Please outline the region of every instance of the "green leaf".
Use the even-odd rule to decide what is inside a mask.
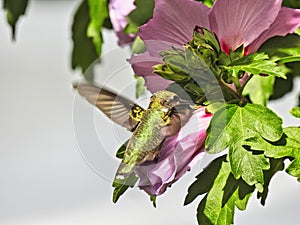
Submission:
[[[270,168],[269,160],[262,154],[253,154],[252,152],[248,151],[242,146],[240,141],[235,145],[231,145],[229,149],[229,158],[233,174],[236,179],[242,178],[247,184],[251,185],[255,185],[259,192],[263,192],[263,188],[264,180],[263,171]]]
[[[139,98],[146,90],[145,82],[144,78],[140,76],[134,75],[134,77],[136,80],[136,98]]]
[[[263,53],[254,53],[241,58],[234,61],[231,64],[221,67],[228,70],[243,71],[247,72],[249,74],[257,75],[261,75],[261,74],[286,78],[285,74],[281,67],[277,66],[277,64],[270,60],[267,54]]]
[[[283,0],[282,6],[293,8],[300,8],[300,2],[295,0]]]
[[[203,2],[203,4],[205,4],[207,6],[211,8],[215,1],[216,0],[197,0],[195,1]]]
[[[244,55],[244,46],[243,44],[239,46],[235,51],[231,52],[230,53],[230,57],[231,61],[237,60],[243,57]]]
[[[133,54],[138,54],[142,53],[146,51],[146,47],[142,39],[138,36],[137,36],[134,41],[132,46],[131,50]]]
[[[243,95],[249,95],[250,99],[251,99],[252,103],[264,105],[266,105],[266,104],[270,97],[273,93],[273,89],[275,80],[275,77],[271,76],[253,76],[248,82],[245,87],[243,91]]]
[[[271,157],[277,159],[292,158],[291,164],[287,167],[286,171],[291,175],[297,177],[300,183],[300,138],[299,140],[300,134],[300,127],[289,127],[284,129],[284,134],[281,139],[277,142],[269,142],[259,136],[255,136],[251,137],[244,141],[244,145],[250,146],[252,150],[256,150],[263,151],[266,156]]]
[[[108,4],[107,0],[88,0],[89,10],[90,22],[87,29],[87,37],[93,38],[92,39],[94,44],[98,55],[99,57],[101,54],[103,40],[101,31],[105,21],[108,17]]]
[[[260,47],[259,51],[270,55],[268,56],[277,60],[283,59],[287,57],[294,56],[292,57],[299,56],[300,56],[300,36],[296,34],[288,34],[287,36],[283,37],[281,37],[277,36],[269,39]]]
[[[295,107],[290,110],[291,115],[292,115],[297,118],[300,118],[300,107],[298,106],[299,107]]]
[[[73,42],[72,61],[72,68],[74,69],[80,67],[83,73],[87,71],[88,67],[99,57],[92,39],[87,36],[87,30],[90,23],[89,10],[88,2],[84,0],[80,5],[75,14],[72,26],[72,38]],[[93,80],[93,74],[89,73],[90,74],[86,74],[86,79],[90,81]]]
[[[155,209],[157,205],[156,202],[157,196],[150,196],[150,200],[153,204],[153,206]]]
[[[300,70],[300,36],[297,34],[290,34],[283,37],[274,37],[268,40],[263,44],[259,50],[259,51],[267,53],[273,60],[280,64],[284,63],[287,67],[292,69],[292,75],[299,74]],[[282,84],[280,84],[279,89],[283,89],[286,87]],[[286,85],[291,85],[288,83],[284,84]]]
[[[282,135],[282,119],[279,117],[269,109],[263,106],[254,104],[248,104],[244,107],[240,107],[236,105],[228,105],[215,113],[212,119],[209,127],[207,131],[208,135],[206,142],[207,151],[210,153],[217,153],[228,147],[229,147],[229,153],[228,155],[233,175],[238,180],[241,176],[244,181],[250,185],[255,185],[259,192],[263,192],[263,186],[264,182],[263,171],[270,169],[269,160],[264,155],[259,153],[255,154],[243,147],[243,141],[256,135],[271,141],[276,141],[280,139]]]
[[[116,157],[120,159],[123,159],[125,151],[127,147],[128,143],[129,140],[128,139],[125,143],[120,146],[116,153]]]
[[[271,100],[273,99],[277,99],[282,97],[286,94],[292,91],[293,90],[294,82],[294,75],[290,73],[287,74],[287,79],[283,79],[276,77],[274,86],[273,91],[273,95],[271,96]]]
[[[236,192],[238,189],[238,198],[236,199],[240,200],[235,202],[235,203],[238,209],[243,210],[247,209],[246,208],[247,202],[252,193],[254,192],[255,188],[252,186],[250,186],[241,179],[236,180],[232,174],[230,174],[223,189],[224,191],[224,193],[222,201],[222,205],[225,205],[229,200]]]
[[[117,179],[113,182],[112,186],[114,187],[113,196],[113,202],[116,203],[120,197],[122,195],[126,192],[129,187],[133,187],[135,183],[136,183],[138,179],[136,175],[133,173],[131,173],[127,178],[123,180],[119,180]]]
[[[222,165],[223,161],[225,161],[226,157],[225,155],[214,160],[198,175],[196,177],[197,180],[189,187],[187,196],[186,196],[184,204],[185,205],[189,204],[197,198],[198,196],[203,194],[207,192],[212,188],[214,181],[218,175]]]
[[[253,136],[254,134],[258,134],[264,138],[271,141],[276,141],[280,139],[282,135],[282,119],[269,109],[263,106],[255,104],[248,104],[243,107],[229,104],[224,107],[215,113],[212,119],[209,127],[207,131],[208,132],[208,136],[206,140],[206,145],[208,153],[217,153],[223,150],[231,145],[234,145],[241,141]]]
[[[16,27],[18,21],[20,17],[21,16],[25,14],[28,3],[28,0],[3,0],[3,7],[6,12],[6,15],[7,21],[11,27],[12,31],[12,38],[15,39]]]
[[[209,188],[207,195],[201,201],[197,210],[197,216],[199,224],[228,225],[233,223],[234,212],[236,206],[241,210],[245,209],[249,198],[254,190],[254,188],[247,185],[241,180],[237,180],[231,175],[231,171],[230,164],[225,161],[225,157],[222,157],[214,161],[218,166],[217,171],[218,175],[212,179],[214,179],[213,186]],[[200,181],[196,181],[199,189],[202,189]],[[220,167],[219,168],[220,162],[222,162]],[[203,181],[202,185],[206,183]]]
[[[154,0],[135,0],[134,3],[136,5],[136,9],[131,12],[127,17],[127,21],[128,23],[126,27],[125,28],[124,32],[128,34],[136,34],[138,31],[138,27],[144,24],[151,18],[152,18],[154,6]]]

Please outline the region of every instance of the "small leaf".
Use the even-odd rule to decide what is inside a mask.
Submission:
[[[89,10],[90,22],[87,29],[87,37],[93,38],[92,39],[94,44],[98,55],[99,57],[101,54],[102,46],[103,42],[102,33],[101,31],[105,21],[108,17],[108,4],[107,0],[96,0],[98,1],[92,0],[88,0]]]
[[[298,106],[299,107],[295,107],[290,110],[291,115],[292,115],[297,118],[300,118],[300,107]]]
[[[266,75],[275,76],[283,78],[286,78],[285,74],[281,67],[277,66],[277,64],[270,60],[268,56],[264,53],[254,53],[234,61],[231,64],[224,66],[221,67],[228,70],[244,71],[250,74],[257,75],[265,74]]]
[[[253,76],[248,82],[245,87],[243,91],[243,95],[249,95],[250,99],[251,99],[252,103],[264,105],[265,106],[270,97],[273,93],[273,89],[275,80],[275,77],[271,76]]]
[[[21,16],[25,14],[28,3],[28,0],[3,0],[3,7],[6,12],[7,21],[11,27],[12,29],[12,38],[15,39],[16,27],[18,21],[20,17]]]
[[[123,144],[121,145],[119,149],[118,149],[116,153],[116,157],[120,159],[123,159],[125,151],[127,147],[128,141],[130,140],[128,140]]]
[[[136,5],[136,9],[131,12],[127,17],[127,21],[128,23],[126,27],[125,28],[124,32],[128,34],[136,34],[138,31],[138,27],[144,24],[151,18],[153,14],[154,4],[154,0],[135,0],[134,3]]]
[[[137,36],[134,41],[132,46],[131,50],[133,54],[138,54],[142,53],[146,51],[146,47],[142,39],[138,36]]]
[[[153,203],[153,207],[156,208],[157,204],[156,206],[156,202],[157,196],[150,196],[150,201]]]
[[[207,6],[211,8],[213,5],[215,1],[216,0],[197,0],[195,1],[203,2],[203,4],[205,4]]]
[[[113,196],[113,202],[116,203],[120,197],[122,195],[126,192],[129,187],[133,187],[135,183],[136,183],[138,179],[134,173],[132,173],[124,180],[115,180],[112,185],[114,187]]]
[[[239,46],[235,51],[231,52],[230,53],[230,57],[231,61],[237,60],[243,57],[244,55],[244,46],[243,44]]]
[[[136,98],[139,98],[146,90],[145,82],[144,78],[140,76],[134,75],[134,77],[136,80]]]

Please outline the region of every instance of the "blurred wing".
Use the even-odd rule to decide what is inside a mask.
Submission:
[[[79,94],[85,98],[89,102],[94,105],[98,108],[109,118],[116,123],[126,128],[131,131],[135,129],[137,125],[140,121],[144,109],[136,104],[125,98],[117,95],[109,91],[90,84],[83,83],[85,84],[73,84],[73,87],[77,89]]]
[[[195,110],[190,107],[190,104],[186,103],[181,103],[172,110],[170,117],[170,124],[162,128],[162,131],[163,133],[166,137],[171,136],[172,136],[178,133],[181,128],[182,127],[186,124],[192,115],[192,112]]]

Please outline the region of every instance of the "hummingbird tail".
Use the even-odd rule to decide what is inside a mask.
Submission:
[[[133,165],[122,163],[121,163],[117,171],[115,176],[115,180],[126,180],[133,171],[135,166]]]

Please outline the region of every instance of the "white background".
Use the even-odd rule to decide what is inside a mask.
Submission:
[[[0,12],[0,162],[0,225],[91,225],[108,224],[112,225],[163,224],[183,225],[196,224],[196,214],[197,202],[185,207],[182,206],[189,185],[194,181],[194,177],[204,164],[198,165],[158,199],[158,209],[153,208],[146,194],[135,188],[131,190],[115,205],[111,200],[112,191],[111,183],[98,174],[87,164],[78,148],[78,137],[75,137],[73,127],[73,109],[74,93],[71,86],[72,81],[79,77],[79,71],[75,72],[70,69],[71,41],[71,26],[73,13],[78,5],[78,1],[31,1],[26,16],[22,18],[18,25],[16,43],[10,40],[10,30],[5,21],[4,13]],[[299,221],[300,197],[300,184],[294,179],[283,172],[276,175],[271,183],[269,196],[265,207],[260,206],[254,195],[251,199],[246,212],[237,211],[236,224],[245,225],[287,224],[294,225]],[[110,122],[99,113],[95,113],[95,122],[101,126],[100,132],[104,132],[107,136],[103,144],[95,147],[88,144],[83,148],[95,148],[99,151],[112,151],[108,154],[113,155],[120,141],[125,140],[130,134],[120,128],[113,128]],[[288,113],[296,99],[296,93],[300,92],[298,79],[298,87],[282,101],[273,102],[271,106],[285,118],[285,125],[299,124],[299,120],[291,119]],[[116,39],[113,33],[105,32],[106,45],[103,52],[108,52],[116,47]],[[95,163],[99,163],[109,175],[113,175],[117,160],[110,164],[102,159],[96,159]],[[126,74],[116,82],[115,87],[133,85],[131,74]],[[77,98],[75,102],[82,112],[75,115],[76,119],[85,120],[84,110],[90,106]],[[121,134],[120,140],[110,133],[116,134]],[[122,55],[113,60],[124,60]],[[128,93],[133,96],[133,92]]]

